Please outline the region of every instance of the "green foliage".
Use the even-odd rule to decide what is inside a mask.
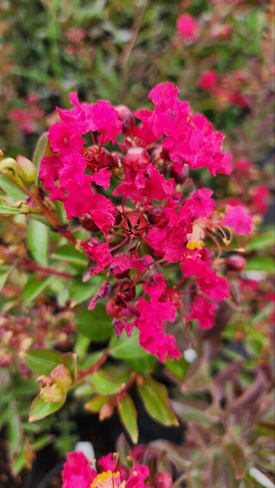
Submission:
[[[147,356],[149,354],[139,345],[138,336],[139,338],[138,330],[134,329],[130,337],[127,336],[124,330],[122,334],[118,339],[114,334],[112,337],[109,345],[110,349],[110,353],[112,357],[120,359],[128,360],[132,360],[134,358],[142,358]]]
[[[104,305],[97,305],[97,307],[93,310],[82,309],[77,312],[76,317],[76,324],[77,330],[87,337],[94,341],[104,341],[108,339],[113,333],[113,329],[110,316],[107,315]]]
[[[40,222],[32,220],[28,227],[28,232],[27,241],[30,252],[35,261],[43,266],[47,266],[48,262],[49,243],[48,230],[47,226]]]
[[[30,349],[26,352],[25,357],[25,361],[29,368],[33,370],[37,374],[49,375],[56,366],[62,364],[62,354],[57,351],[49,349],[42,349],[38,348],[36,349]]]
[[[178,425],[178,421],[171,409],[169,405],[168,398],[168,393],[166,387],[149,376],[144,378],[144,381],[138,385],[138,392],[149,415],[155,420],[167,426],[174,425]]]
[[[29,421],[32,422],[40,420],[52,414],[61,408],[65,402],[66,396],[64,395],[64,399],[58,402],[47,402],[42,398],[39,396],[36,397],[32,403],[30,410]]]
[[[131,438],[132,442],[137,443],[138,439],[137,413],[136,408],[132,399],[128,394],[118,403],[118,410],[121,421],[124,426],[129,434]]]

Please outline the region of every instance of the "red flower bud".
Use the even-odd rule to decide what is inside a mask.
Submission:
[[[97,232],[95,231],[99,231],[99,229],[97,225],[94,222],[91,216],[87,213],[79,217],[79,220],[82,227],[87,230]]]
[[[115,167],[122,166],[124,162],[125,157],[124,156],[124,155],[118,152],[112,152],[111,154],[113,158],[114,162],[114,165]]]
[[[181,184],[184,183],[189,176],[189,166],[186,164],[184,164],[179,174],[173,167],[170,170],[170,174],[173,179],[174,177],[174,179],[177,184]]]
[[[120,224],[122,220],[122,216],[120,211],[117,209],[116,208],[115,215],[115,225],[119,225]]]
[[[116,298],[114,297],[113,297],[107,302],[106,306],[106,310],[109,316],[113,317],[115,318],[120,316],[121,315],[121,311],[124,307],[125,308],[123,303],[118,302]]]
[[[162,207],[161,207],[158,206],[154,207],[148,212],[147,217],[150,224],[155,225],[160,224],[165,218],[165,213]]]
[[[232,255],[225,260],[228,269],[234,271],[242,271],[245,267],[246,266],[246,262],[245,258],[239,255]]]
[[[59,365],[51,372],[50,376],[54,381],[54,382],[63,387],[69,387],[72,383],[72,377],[70,372],[68,368],[67,368],[63,365]]]
[[[144,168],[150,161],[150,157],[148,153],[146,152],[144,148],[140,147],[133,147],[135,148],[130,148],[127,153],[124,160],[124,167],[128,169],[134,169],[136,170]]]
[[[136,297],[136,291],[135,287],[131,281],[124,281],[119,288],[119,295],[122,299],[126,300],[130,300]]]
[[[173,483],[173,481],[171,475],[167,472],[163,472],[155,475],[153,479],[153,487],[156,488],[171,488]]]
[[[125,133],[129,132],[134,126],[135,124],[135,119],[132,113],[129,109],[129,108],[123,105],[120,105],[115,107],[116,111],[118,112],[118,116],[122,123],[123,131]]]

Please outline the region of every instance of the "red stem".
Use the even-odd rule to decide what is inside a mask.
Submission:
[[[106,349],[101,357],[94,363],[90,366],[79,373],[74,382],[73,387],[88,375],[93,373],[99,369],[106,361],[109,355],[109,349]]]
[[[44,267],[37,264],[33,262],[23,261],[22,265],[27,269],[28,269],[41,272],[42,273],[49,275],[54,275],[66,278],[72,278],[74,275],[70,273],[65,272],[56,270],[52,268],[48,267]]]

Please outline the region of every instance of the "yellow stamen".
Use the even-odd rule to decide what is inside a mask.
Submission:
[[[120,484],[120,474],[119,472],[113,473],[109,470],[109,471],[98,474],[94,480],[93,481],[90,488],[122,488],[126,485],[124,483]]]

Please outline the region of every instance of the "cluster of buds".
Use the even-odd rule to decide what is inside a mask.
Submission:
[[[68,368],[63,365],[59,365],[51,372],[50,376],[41,375],[37,379],[40,389],[40,397],[47,403],[55,403],[63,401],[63,400],[66,395],[67,390],[71,385],[73,381],[71,374]]]
[[[2,151],[0,153],[0,174],[4,175],[10,178],[20,182],[20,180],[28,184],[34,183],[36,179],[36,169],[33,163],[27,158],[21,155],[17,156],[16,160],[10,157],[6,158],[3,157],[4,155]]]
[[[22,375],[26,376],[30,375],[30,371],[24,360],[24,355],[27,349],[31,347],[41,348],[51,346],[53,343],[61,349],[65,350],[72,345],[74,328],[73,319],[73,312],[67,311],[57,313],[53,313],[53,309],[49,306],[36,307],[28,316],[15,316],[4,314],[0,314],[0,367],[14,367],[18,368]]]
[[[68,219],[77,217],[90,239],[81,243],[91,261],[89,267],[91,276],[102,273],[106,278],[96,295],[92,298],[89,308],[93,309],[99,299],[107,299],[106,311],[113,319],[113,325],[118,335],[124,330],[130,336],[134,327],[138,328],[140,345],[164,362],[167,353],[170,359],[180,357],[181,353],[172,334],[166,334],[167,322],[183,321],[187,327],[190,321],[197,320],[201,328],[213,327],[218,302],[230,297],[229,286],[225,278],[217,273],[223,260],[222,254],[235,234],[246,235],[252,230],[252,220],[246,207],[241,204],[216,203],[209,188],[197,188],[189,172],[206,167],[213,176],[218,173],[231,174],[231,155],[221,150],[223,135],[215,130],[208,120],[201,114],[193,114],[187,102],[178,99],[179,90],[171,83],[162,83],[152,89],[149,95],[155,110],[144,109],[132,114],[126,106],[113,107],[109,102],[101,100],[94,104],[80,103],[75,93],[69,96],[74,107],[70,110],[57,109],[61,119],[50,128],[48,138],[52,153],[41,160],[40,177],[51,199],[63,201]]]

